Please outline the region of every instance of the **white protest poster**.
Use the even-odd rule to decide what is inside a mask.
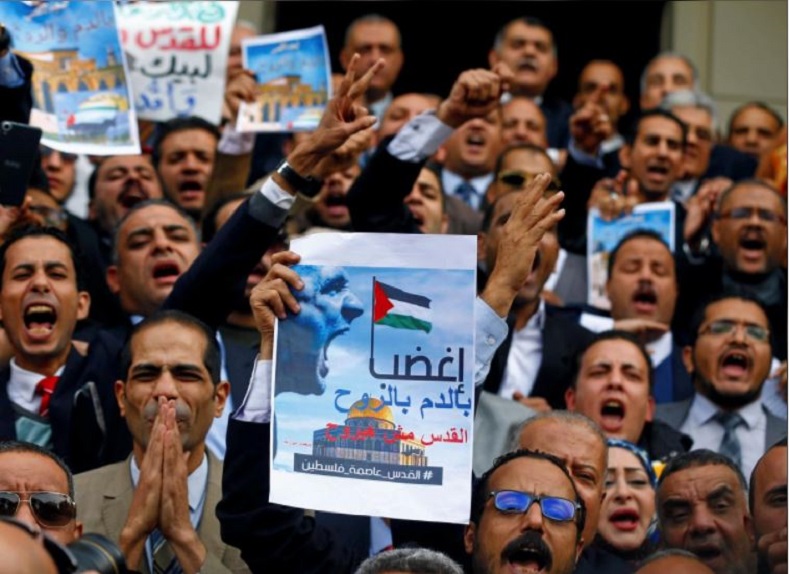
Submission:
[[[328,48],[324,28],[319,26],[312,28],[256,37],[242,40],[242,56],[244,68],[254,72],[257,84],[255,102],[242,104],[238,113],[237,130],[244,132],[276,132],[309,131],[316,129],[331,94],[331,72]]]
[[[138,129],[130,91],[127,81],[128,75],[119,41],[114,2],[81,2],[77,1],[23,2],[0,2],[0,21],[12,32],[14,52],[33,63],[32,87],[34,103],[29,123],[43,130],[41,143],[51,148],[70,153],[99,155],[140,154]]]
[[[270,500],[275,503],[330,512],[466,524],[470,508],[474,398],[474,309],[476,274],[475,238],[471,236],[322,233],[295,240],[290,247],[303,257],[296,269],[306,286],[295,294],[302,310],[277,324],[274,357],[274,406]]]
[[[134,104],[140,118],[160,122],[179,117],[195,115],[215,124],[220,124],[226,79],[226,70],[231,36],[238,8],[238,1],[200,1],[148,2],[125,3],[119,7],[121,40],[128,62],[134,93]]]
[[[673,253],[675,249],[675,206],[673,201],[643,203],[636,206],[630,214],[608,221],[601,217],[599,210],[590,209],[587,220],[587,254],[588,304],[601,309],[610,310],[610,305],[605,288],[608,276],[608,263],[610,254],[622,238],[636,230],[650,230],[659,234]]]

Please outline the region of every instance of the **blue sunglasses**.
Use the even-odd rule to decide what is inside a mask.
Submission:
[[[559,497],[545,496],[539,496],[529,493],[510,490],[491,491],[488,498],[493,498],[496,509],[505,514],[526,514],[534,502],[539,504],[543,516],[557,522],[564,522],[573,521],[582,507],[579,503]]]

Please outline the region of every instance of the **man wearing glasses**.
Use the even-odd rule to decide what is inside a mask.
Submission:
[[[785,201],[772,186],[762,181],[751,179],[738,182],[722,192],[716,201],[704,206],[689,206],[686,222],[711,220],[710,234],[713,245],[704,246],[703,242],[688,246],[685,250],[690,264],[679,269],[680,293],[675,318],[691,317],[694,311],[708,294],[730,293],[735,294],[743,293],[755,298],[763,305],[772,323],[771,336],[774,356],[785,361],[787,354],[787,303],[786,260],[787,236]],[[688,330],[682,325],[678,325],[680,332]],[[685,237],[689,236],[686,224]]]
[[[742,296],[725,296],[713,300],[699,310],[693,321],[694,343],[684,349],[684,361],[694,383],[695,393],[692,399],[658,406],[655,416],[693,438],[693,449],[708,449],[728,457],[740,468],[745,476],[750,476],[759,458],[768,447],[786,435],[786,423],[769,413],[760,401],[763,383],[769,374],[772,355],[769,320],[764,308],[757,300]]]
[[[82,523],[76,520],[76,506],[74,502],[74,491],[73,478],[68,468],[59,456],[35,444],[13,441],[0,442],[0,517],[14,518],[49,535],[53,539],[62,544],[70,544],[82,535]]]
[[[472,554],[473,574],[495,574],[523,569],[556,574],[570,574],[574,569],[583,547],[582,535],[585,522],[585,507],[563,462],[555,456],[527,450],[518,450],[499,458],[477,483],[473,492],[471,520],[465,532],[464,543],[466,552]]]

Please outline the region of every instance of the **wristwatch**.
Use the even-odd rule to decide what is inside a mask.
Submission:
[[[297,172],[288,164],[287,160],[284,160],[277,166],[276,171],[280,176],[300,193],[305,196],[311,198],[317,195],[322,187],[323,183],[321,180],[308,176],[306,177],[301,175]]]

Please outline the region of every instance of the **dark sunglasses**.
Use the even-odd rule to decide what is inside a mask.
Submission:
[[[717,215],[718,219],[750,220],[755,212],[760,221],[771,223],[780,222],[785,224],[786,220],[783,216],[764,208],[744,207],[738,207]]]
[[[72,163],[76,161],[78,156],[75,154],[62,152],[43,146],[40,149],[41,155],[46,158],[50,156],[55,152],[59,153],[62,160],[68,163]]]
[[[518,189],[522,188],[536,177],[537,174],[528,173],[521,170],[509,170],[500,172],[497,178],[499,182],[514,189]],[[560,191],[560,181],[556,178],[552,178],[547,187],[547,191],[556,192]]]
[[[563,522],[573,521],[581,508],[580,504],[564,498],[548,496],[540,496],[520,491],[503,490],[499,491],[493,491],[489,494],[489,498],[493,498],[495,507],[504,514],[526,514],[533,503],[538,503],[543,516],[554,521]]]
[[[0,517],[15,517],[22,502],[28,504],[35,519],[43,528],[63,528],[76,517],[76,506],[74,502],[68,495],[54,492],[30,492],[25,499],[18,492],[0,491]]]

